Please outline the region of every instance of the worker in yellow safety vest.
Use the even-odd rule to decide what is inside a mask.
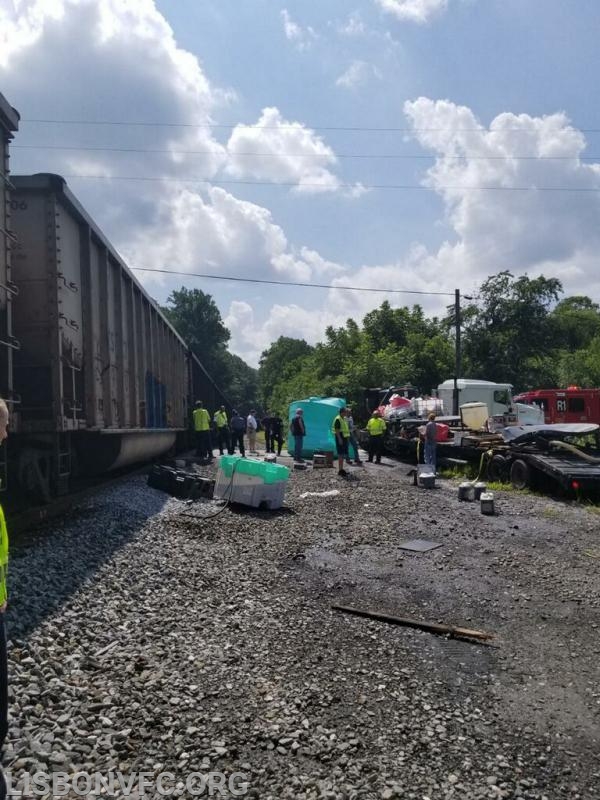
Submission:
[[[196,401],[193,413],[193,422],[195,434],[196,446],[196,456],[200,458],[205,458],[212,459],[212,452],[210,436],[210,417],[208,412],[203,406],[203,401]]]
[[[381,418],[380,412],[377,409],[372,412],[372,416],[367,423],[367,431],[369,435],[368,450],[368,461],[372,463],[375,455],[377,465],[381,463],[381,457],[383,450],[384,435],[387,427],[385,420]]]
[[[0,505],[0,752],[8,732],[8,675],[7,652],[5,620],[5,611],[7,603],[7,592],[8,538],[6,525],[3,511]],[[9,413],[5,401],[0,399],[0,445],[8,435],[7,428],[9,420]],[[5,799],[7,791],[5,778],[0,767],[0,797]]]
[[[338,474],[344,478],[348,474],[344,469],[344,459],[348,459],[348,447],[350,436],[350,430],[347,418],[347,410],[344,406],[335,417],[332,424],[332,431],[335,440],[338,458]]]
[[[230,437],[229,432],[229,423],[224,405],[221,405],[219,410],[214,413],[214,421],[217,433],[217,439],[220,455],[223,455],[224,444],[231,455]]]

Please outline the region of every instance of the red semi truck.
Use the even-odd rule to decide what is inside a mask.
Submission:
[[[559,423],[595,423],[600,424],[600,389],[596,388],[582,389],[576,386],[570,386],[565,389],[543,389],[525,392],[513,398],[515,402],[535,404],[543,408],[546,424]]]

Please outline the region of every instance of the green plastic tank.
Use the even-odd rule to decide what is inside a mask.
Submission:
[[[298,408],[302,408],[307,434],[304,438],[302,453],[302,458],[312,458],[316,451],[336,451],[334,438],[331,430],[334,418],[338,414],[340,409],[346,406],[345,399],[334,397],[311,397],[307,399],[292,402],[289,407],[288,420],[287,447],[290,455],[294,455],[294,438],[289,430],[289,426]]]
[[[257,460],[245,458],[235,455],[222,455],[219,460],[219,466],[226,478],[230,478],[235,470],[235,475],[250,475],[254,477],[259,477],[266,484],[273,484],[288,479],[290,472],[289,468],[285,466]]]

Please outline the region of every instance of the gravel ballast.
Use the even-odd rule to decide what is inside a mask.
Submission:
[[[232,506],[208,519],[219,507],[216,503],[187,504],[149,488],[139,475],[100,493],[72,516],[11,551],[10,596],[11,723],[4,761],[15,783],[25,772],[171,772],[183,781],[192,772],[244,773],[246,798],[408,798],[416,800],[495,798],[600,799],[600,517],[593,508],[524,493],[495,492],[495,516],[482,516],[478,503],[458,502],[456,481],[442,480],[432,491],[414,487],[404,463],[352,468],[346,480],[330,469],[292,472],[284,508],[271,512]],[[489,646],[354,617],[331,610],[336,603],[486,631],[495,635]],[[443,545],[424,554],[400,550],[399,541],[426,538]],[[326,498],[302,493],[340,490]]]

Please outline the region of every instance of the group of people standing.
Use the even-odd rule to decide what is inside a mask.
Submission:
[[[201,400],[197,401],[193,413],[193,420],[196,439],[196,457],[212,460],[213,456],[213,435],[222,456],[225,450],[232,456],[238,448],[242,456],[246,455],[245,436],[248,442],[248,449],[251,454],[256,454],[256,436],[259,425],[255,410],[251,410],[245,418],[234,409],[229,419],[224,405],[220,406],[211,419]],[[346,476],[345,462],[361,465],[351,405],[340,409],[333,420],[331,429],[336,445],[339,476]],[[367,423],[368,443],[368,461],[380,464],[383,451],[384,437],[387,426],[378,409],[375,409]],[[281,455],[284,439],[282,418],[268,411],[261,421],[265,434],[265,452]],[[293,416],[289,426],[289,432],[294,441],[293,456],[295,461],[302,462],[303,445],[307,432],[302,408],[298,408]],[[436,444],[437,428],[434,414],[430,414],[424,431],[425,461],[436,468]],[[350,447],[353,451],[353,461],[350,456]]]
[[[256,455],[256,436],[259,425],[255,409],[250,410],[247,416],[240,415],[234,408],[229,419],[225,406],[221,405],[212,418],[202,401],[196,401],[193,413],[193,423],[195,434],[196,456],[203,459],[213,460],[214,440],[221,456],[226,449],[230,456],[234,454],[237,447],[242,457],[246,455],[245,438],[247,436],[248,452]],[[283,422],[279,416],[268,413],[261,421],[265,434],[265,445],[268,453],[274,453],[277,446],[277,455],[281,454],[283,443]]]
[[[341,408],[332,421],[331,429],[335,442],[338,461],[338,474],[343,477],[348,475],[344,467],[345,462],[358,465],[362,464],[359,453],[359,448],[352,411],[352,407],[350,405]],[[306,425],[304,420],[303,409],[298,408],[290,424],[290,432],[294,439],[294,461],[303,462],[302,456],[303,442],[306,435]],[[369,461],[373,460],[374,453],[378,452],[377,463],[380,463],[383,446],[383,435],[386,427],[384,421],[379,419],[378,425],[366,425],[369,432]],[[350,448],[352,448],[354,459],[350,458]],[[373,427],[377,427],[376,432]]]

